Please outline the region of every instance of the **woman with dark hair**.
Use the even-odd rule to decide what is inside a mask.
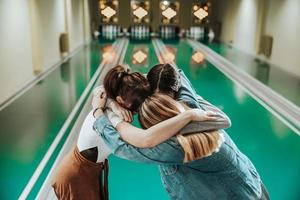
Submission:
[[[223,130],[218,132],[204,133],[196,138],[194,133],[185,137],[177,135],[178,142],[184,150],[184,162],[193,161],[189,165],[193,171],[193,175],[188,174],[185,166],[176,166],[179,170],[173,175],[174,179],[169,176],[164,176],[162,180],[165,187],[173,199],[231,199],[269,199],[267,191],[262,182],[257,171],[249,159],[243,154],[239,150],[229,136]],[[156,93],[146,99],[139,112],[139,120],[144,128],[148,128],[167,119],[176,115],[189,108],[181,104],[170,97],[161,93]],[[222,144],[218,146],[217,151],[210,152],[209,150],[211,145],[215,145],[213,138],[223,136]],[[188,181],[188,186],[184,187],[181,183],[175,182],[179,179],[183,182]]]
[[[201,172],[209,172],[205,176],[209,177],[217,174],[211,173],[213,167],[208,163],[211,162],[215,168],[219,168],[225,173],[221,177],[215,176],[223,182],[237,183],[239,184],[230,184],[230,186],[226,186],[227,190],[232,190],[235,195],[241,199],[270,199],[267,190],[261,180],[255,168],[249,159],[243,154],[239,150],[226,132],[222,131],[225,137],[225,142],[221,147],[219,152],[197,162],[202,163]],[[182,96],[189,95],[190,101],[184,101],[191,107],[213,110],[218,109],[198,95],[196,93],[191,84],[182,71],[177,69],[174,65],[167,63],[165,64],[159,64],[153,67],[149,72],[147,76],[152,92],[161,95],[158,95],[151,97],[144,102],[140,111],[140,121],[144,124],[150,116],[156,115],[161,117],[157,122],[167,119],[167,117],[163,118],[161,114],[162,111],[153,107],[153,99],[162,103],[164,98],[161,94],[165,94],[173,98],[176,98],[183,101]],[[217,196],[218,190],[217,183],[212,181],[207,185],[210,185],[210,192]],[[166,109],[172,104],[170,99],[168,104],[164,103],[163,107]],[[169,182],[164,185],[167,187],[175,183]],[[227,166],[226,165],[221,157],[226,158]],[[204,198],[208,198],[211,194],[207,194]],[[189,87],[179,87],[182,84]],[[149,123],[147,127],[148,129],[151,125]],[[259,191],[261,191],[261,195],[259,195]],[[176,189],[176,186],[171,187]],[[175,115],[169,115],[170,117]],[[150,123],[153,125],[156,123]],[[213,180],[210,177],[209,180]],[[201,187],[202,184],[198,185]],[[203,178],[203,173],[201,175]]]
[[[165,63],[167,64],[158,64],[152,67],[150,71],[149,71],[147,75],[147,79],[149,82],[152,93],[159,92],[166,94],[175,98],[175,93],[176,95],[181,85],[180,80],[180,75],[176,68],[169,63]]]
[[[178,140],[178,137],[172,137],[168,140],[152,148],[137,148],[135,144],[130,138],[126,138],[127,133],[117,127],[117,131],[113,128],[105,118],[100,114],[94,125],[95,130],[100,133],[104,140],[117,156],[127,159],[147,163],[158,163],[160,167],[163,184],[172,199],[185,199],[194,200],[203,198],[204,199],[269,199],[268,194],[255,168],[249,159],[243,154],[239,150],[229,136],[223,130],[219,131],[224,135],[225,140],[220,147],[220,151],[212,153],[209,157],[200,151],[189,158],[187,150],[196,147]],[[178,105],[176,102],[170,104],[172,98],[183,101],[190,107],[198,108],[204,110],[212,110],[223,116],[222,120],[230,123],[229,119],[220,110],[197,95],[190,83],[182,71],[178,70],[170,64],[159,64],[150,70],[147,76],[150,83],[151,93],[159,93],[168,95],[170,98],[162,103],[154,103],[153,101],[160,102],[163,98],[159,95],[153,96],[144,102],[140,114],[140,118],[141,122],[145,128],[166,119],[160,119],[163,115],[160,111],[166,109],[172,112],[175,108],[167,108],[171,105]],[[203,132],[202,125],[197,125],[192,128],[194,132]],[[195,139],[190,142],[195,142]]]
[[[131,111],[138,111],[139,107],[145,99],[151,94],[151,90],[150,85],[148,81],[145,76],[137,72],[129,72],[128,68],[123,66],[119,65],[110,70],[107,74],[104,79],[104,87],[108,98],[112,99],[119,103],[123,107]]]
[[[126,118],[129,122],[131,117],[127,114],[131,112],[129,112],[119,106],[112,100],[107,107],[106,99],[106,95],[103,87],[98,87],[93,91],[94,97],[92,105],[98,108],[89,113],[83,122],[76,145],[64,158],[60,163],[56,169],[56,174],[52,182],[52,186],[58,199],[79,199],[104,200],[108,199],[108,166],[107,157],[111,154],[112,150],[105,143],[103,138],[101,138],[93,128],[93,123],[96,121],[95,116],[105,108],[105,116],[107,116],[111,124],[115,127],[119,127],[122,131],[127,133],[125,137],[137,146],[144,147],[154,146],[166,140],[175,134],[187,124],[192,121],[208,121],[217,119],[212,112],[204,112],[198,109],[191,110],[184,112],[169,120],[165,121],[145,130],[137,128],[126,122],[114,113],[119,113],[119,115]],[[129,74],[123,70],[120,72],[119,66],[110,71],[115,73],[122,74],[122,77],[118,77],[113,81],[106,81],[106,86],[111,85],[115,86],[115,84],[124,83],[124,88],[129,89],[128,94],[130,98],[134,97],[139,100],[141,97],[140,95],[134,96],[141,92],[141,88],[147,88],[140,84],[136,85],[130,83],[143,83],[146,79],[138,74],[133,73]],[[109,91],[112,98],[115,98],[124,105],[128,105],[122,98],[126,97],[122,90],[123,86],[120,87],[121,96],[115,94],[114,91]],[[210,148],[213,150],[217,148],[215,145]],[[148,92],[149,89],[142,89]],[[128,107],[132,106],[131,103]]]
[[[162,127],[162,131],[150,134],[146,133],[147,131],[136,127],[130,124],[130,120],[125,119],[132,119],[132,115],[131,112],[138,112],[140,106],[148,96],[152,94],[151,88],[149,83],[145,76],[137,72],[130,72],[124,66],[118,65],[110,70],[105,77],[103,85],[108,98],[120,105],[120,110],[123,109],[122,115],[119,116],[126,120],[114,125],[123,139],[133,145],[146,148],[152,147],[163,142],[179,132],[181,128],[174,132],[172,128],[166,127]],[[213,112],[208,110],[209,111],[197,115],[201,116],[197,123],[200,123],[199,128],[203,131],[217,130],[222,128],[226,128],[230,126],[230,121],[225,115],[221,115],[217,112]],[[180,117],[177,122],[174,118],[174,127],[184,123]],[[190,128],[185,128],[183,134],[186,134],[191,132]],[[203,110],[197,109],[193,112],[200,112]],[[195,123],[191,126],[195,127]],[[97,101],[94,98],[93,102]]]
[[[190,124],[180,132],[181,136],[177,137],[171,137],[177,133],[169,131],[171,127],[164,129],[167,131],[162,131],[152,134],[152,139],[147,139],[141,137],[141,130],[124,121],[117,124],[115,129],[112,125],[102,113],[103,108],[95,107],[95,116],[99,117],[94,125],[95,130],[99,133],[115,155],[127,159],[147,163],[156,163],[160,165],[162,178],[167,172],[170,176],[168,177],[178,178],[177,174],[169,173],[174,170],[173,164],[181,164],[189,162],[196,159],[205,157],[217,152],[222,142],[223,137],[216,130],[229,127],[230,121],[227,116],[215,109],[217,111],[212,113],[207,109],[210,114],[210,119],[204,120],[195,124]],[[132,111],[137,111],[141,103],[145,99],[152,93],[150,85],[145,77],[138,73],[130,73],[121,66],[117,66],[108,72],[104,80],[104,85],[107,96],[111,98]],[[193,176],[193,170],[186,170],[186,176]],[[133,107],[136,98],[137,107]],[[179,143],[177,138],[181,138],[181,144]],[[190,135],[184,135],[187,133],[194,133]],[[199,151],[192,152],[198,148]],[[160,122],[156,126],[160,125],[163,126]],[[209,132],[201,133],[204,131],[211,131]],[[187,110],[181,112],[189,112]],[[188,100],[187,95],[185,100]]]

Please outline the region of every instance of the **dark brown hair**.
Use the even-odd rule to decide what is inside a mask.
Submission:
[[[150,84],[151,89],[152,93],[156,92],[160,92],[165,94],[176,93],[178,92],[178,90],[180,83],[180,78],[176,69],[172,64],[168,63],[164,64],[158,64],[153,67],[152,68],[147,75],[147,78]]]
[[[151,93],[150,86],[148,80],[141,74],[137,72],[133,72],[131,73],[126,70],[123,66],[119,65],[110,70],[107,74],[104,79],[104,87],[106,91],[108,97],[115,100],[117,96],[121,96],[125,103],[127,109],[137,112],[140,106],[143,102]]]

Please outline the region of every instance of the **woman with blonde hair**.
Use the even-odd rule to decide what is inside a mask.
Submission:
[[[171,199],[187,200],[210,199],[226,199],[230,200],[251,199],[269,199],[268,194],[263,184],[257,171],[249,159],[240,151],[226,132],[222,130],[215,132],[208,133],[200,138],[192,139],[187,136],[182,136],[178,135],[170,138],[164,142],[151,148],[139,148],[138,141],[129,135],[131,131],[122,125],[114,128],[105,116],[99,114],[94,126],[95,130],[99,133],[112,151],[119,157],[144,163],[158,163],[162,182]],[[174,116],[185,109],[173,99],[182,101],[191,108],[198,108],[205,111],[215,111],[220,117],[224,128],[230,127],[230,120],[224,113],[201,97],[197,95],[191,84],[182,71],[169,64],[160,64],[153,67],[149,72],[147,76],[150,86],[152,94],[157,93],[162,93],[169,96],[169,99],[164,96],[166,105],[165,105]],[[115,84],[119,87],[112,88],[111,84],[107,84],[106,91],[113,89],[119,97],[123,97],[118,102],[130,109],[139,107],[132,110],[141,110],[140,120],[144,127],[151,126],[157,122],[165,120],[162,116],[161,110],[166,109],[152,103],[151,98],[161,104],[160,94],[156,94],[144,102],[141,106],[137,106],[136,102],[131,98],[139,95],[140,91],[133,92],[134,96],[122,95],[120,87],[128,86],[132,85],[121,82],[123,84]],[[209,123],[215,127],[220,125],[219,120],[212,120],[200,125],[196,125],[188,129],[186,132],[202,134],[203,126],[207,127]],[[215,135],[218,142],[224,135],[224,140],[219,149],[214,140],[211,134]],[[115,72],[116,76],[124,80],[128,75],[121,72]],[[208,130],[217,130],[223,128],[205,129]],[[167,114],[163,117],[168,118]],[[147,116],[153,113],[151,117]],[[204,145],[209,148],[203,148]],[[165,135],[162,131],[161,135]]]
[[[188,110],[190,110],[190,108],[184,104],[177,101],[166,95],[157,93],[151,96],[145,100],[141,107],[139,111],[139,121],[141,125],[145,130],[163,121],[178,115],[179,114]],[[179,134],[176,136],[178,140],[184,151],[184,162],[188,162],[209,156],[214,152],[217,152],[220,146],[224,140],[223,134],[216,130],[216,131],[196,133],[185,135]]]
[[[95,88],[93,93],[94,97],[92,105],[96,108],[90,112],[86,117],[79,132],[79,136],[76,144],[73,149],[69,152],[59,164],[56,169],[56,174],[52,181],[52,186],[58,199],[77,199],[104,200],[108,199],[108,166],[107,157],[112,153],[117,153],[117,151],[110,149],[103,139],[97,133],[92,127],[96,117],[100,112],[103,116],[103,110],[110,123],[122,133],[123,138],[140,147],[151,147],[163,142],[178,132],[191,121],[196,121],[205,124],[209,121],[214,121],[220,118],[209,112],[204,112],[199,109],[189,110],[180,114],[169,120],[163,122],[144,130],[133,126],[127,121],[132,121],[132,117],[130,112],[122,107],[114,100],[118,100],[125,105],[135,107],[128,98],[123,102],[121,96],[126,97],[128,96],[136,101],[142,101],[141,91],[145,90],[145,97],[147,93],[147,85],[142,85],[148,81],[143,75],[135,73],[128,73],[124,71],[123,67],[117,66],[108,73],[107,77],[113,77],[103,83],[111,87],[114,86],[122,95],[116,94],[116,98],[107,102],[105,90],[102,86]],[[209,124],[203,127],[207,129],[216,128]],[[119,84],[121,80],[124,84],[122,89]]]
[[[176,137],[184,153],[184,161],[185,165],[174,165],[177,171],[173,174],[174,178],[167,176],[163,176],[163,182],[172,199],[262,199],[269,199],[267,192],[260,179],[259,175],[250,160],[243,154],[239,150],[231,139],[223,130],[218,131],[195,133],[188,135],[184,135],[178,134]],[[144,101],[140,108],[139,115],[139,120],[143,128],[149,128],[190,109],[188,106],[173,99],[169,96],[161,93],[155,93]],[[187,168],[191,168],[193,171],[192,175],[187,173]],[[185,187],[181,184],[185,182]]]

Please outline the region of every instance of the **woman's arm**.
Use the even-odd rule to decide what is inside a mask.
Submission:
[[[210,103],[199,96],[198,98],[198,102],[202,107],[205,111],[210,111],[215,113],[215,116],[216,120],[211,121],[191,122],[180,131],[179,134],[186,135],[186,134],[197,133],[205,131],[210,131],[214,130],[225,129],[231,127],[231,121],[229,117],[223,112],[218,108]]]
[[[223,112],[215,106],[211,104],[205,100],[200,96],[197,94],[188,78],[187,78],[182,70],[179,70],[179,72],[181,80],[181,87],[178,94],[178,98],[177,100],[185,102],[189,107],[194,108],[200,108],[206,111],[210,111],[216,113],[216,120],[212,121],[210,121],[198,122],[196,126],[194,124],[192,129],[188,127],[182,132],[179,133],[183,134],[187,134],[194,133],[194,132],[197,128],[199,132],[211,130],[215,130],[228,128],[231,126],[231,122],[229,117]]]
[[[125,121],[130,122],[132,122],[133,119],[132,114],[129,110],[126,109],[121,107],[118,103],[113,100],[114,99],[107,98],[107,100],[105,106],[111,108],[113,112]],[[100,100],[100,96],[105,90],[103,85],[101,85],[97,87],[93,90],[93,94],[92,105],[93,109],[97,108]]]
[[[224,121],[226,126],[226,127],[223,128],[227,128],[231,127],[231,121],[227,114],[225,113],[217,107],[207,101],[200,96],[198,94],[198,102],[206,111],[210,111],[216,113],[216,115],[217,115],[219,119],[218,121]]]
[[[121,122],[117,125],[116,129],[120,134],[121,138],[128,143],[140,148],[146,148],[153,147],[163,142],[173,136],[177,133],[186,125],[191,121],[198,121],[215,120],[215,115],[211,112],[206,112],[199,109],[193,109],[184,112],[174,117],[157,124],[145,130],[135,127],[129,123],[125,122]]]

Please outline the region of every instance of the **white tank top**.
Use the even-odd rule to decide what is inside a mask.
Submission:
[[[84,121],[80,131],[77,143],[77,146],[80,152],[84,150],[89,149],[95,147],[97,147],[98,151],[98,154],[97,163],[102,162],[111,154],[111,150],[107,147],[102,138],[93,128],[93,125],[96,120],[93,115],[93,111],[91,111],[87,116]],[[112,112],[108,112],[110,113],[106,113],[106,114],[114,126],[115,126],[120,122],[123,120],[117,116]]]

